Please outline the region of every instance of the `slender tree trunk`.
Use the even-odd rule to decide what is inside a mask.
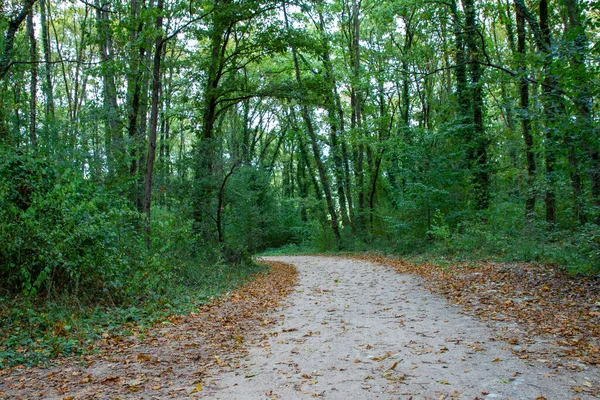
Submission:
[[[487,140],[485,136],[484,115],[483,87],[481,65],[479,59],[481,51],[478,43],[479,39],[475,5],[473,0],[463,0],[463,6],[465,10],[465,23],[467,31],[466,37],[468,53],[468,64],[471,81],[470,98],[472,114],[473,130],[473,136],[472,141],[469,145],[472,149],[470,160],[473,177],[475,196],[476,210],[486,210],[489,206],[490,188],[490,181],[487,148]]]
[[[529,85],[527,77],[528,72],[525,66],[526,45],[525,19],[521,10],[517,6],[516,11],[517,35],[517,50],[519,58],[518,62],[521,76],[519,82],[522,134],[524,139],[527,165],[527,191],[525,212],[527,218],[531,218],[535,210],[536,199],[535,182],[536,170],[535,155],[533,149],[533,137],[531,131],[531,122],[529,106]]]
[[[352,192],[350,162],[346,137],[347,137],[345,129],[344,111],[342,107],[341,99],[336,85],[334,85],[333,92],[338,118],[340,133],[345,135],[340,138],[340,145],[344,176],[344,187],[348,209],[349,221],[352,225],[354,212]]]
[[[322,10],[319,10],[319,27],[323,49],[323,64],[325,72],[325,77],[329,85],[327,97],[326,101],[327,105],[328,118],[330,126],[330,142],[334,164],[335,185],[337,188],[337,192],[343,226],[350,226],[350,221],[347,206],[344,184],[345,179],[341,145],[339,137],[343,138],[343,132],[340,127],[340,123],[339,116],[336,110],[335,99],[336,96],[335,89],[337,85],[334,75],[333,67],[331,63],[329,51],[329,43],[326,37],[324,20]]]
[[[130,198],[133,204],[136,204],[138,210],[142,211],[141,197],[138,185],[139,173],[143,153],[142,144],[144,140],[145,130],[146,108],[143,101],[144,93],[147,89],[147,75],[143,73],[146,63],[146,59],[148,52],[147,45],[145,41],[137,47],[137,53],[132,54],[128,77],[127,78],[127,99],[128,103],[127,124],[127,129],[129,140],[129,174],[132,179],[130,193]],[[139,18],[145,0],[131,0],[130,7],[133,18]],[[130,33],[130,40],[133,44],[138,41],[144,27],[144,22],[140,20],[135,30]]]
[[[335,237],[337,249],[341,247],[341,237],[339,229],[338,219],[330,189],[329,178],[326,171],[325,166],[322,160],[317,138],[312,119],[307,105],[302,100],[301,105],[301,112],[311,144],[312,151],[325,197],[327,208],[330,217],[331,227]],[[302,81],[296,48],[292,45],[292,53],[295,71],[296,81],[301,91],[305,91]],[[284,4],[284,16],[286,23],[286,28],[289,28],[286,9]]]
[[[461,123],[468,123],[470,111],[469,100],[467,94],[467,82],[466,59],[464,43],[464,34],[461,20],[456,0],[451,0],[451,6],[452,20],[455,39],[455,64],[456,94],[459,106],[459,111]],[[467,135],[466,139],[469,140],[471,135],[470,128],[465,129],[461,129],[461,131],[466,131]]]
[[[555,175],[557,132],[560,116],[564,111],[563,100],[558,90],[556,77],[552,71],[552,65],[553,57],[551,49],[551,36],[548,21],[548,0],[540,0],[539,7],[539,22],[534,14],[528,9],[523,0],[515,0],[515,4],[531,28],[535,42],[539,52],[544,58],[542,93],[542,101],[544,109],[545,137],[545,195],[544,200],[546,212],[546,221],[551,228],[556,222]]]
[[[589,173],[592,191],[593,202],[596,209],[600,209],[600,176],[599,149],[596,135],[594,135],[594,122],[592,118],[593,98],[589,84],[591,77],[585,61],[588,56],[589,41],[584,27],[581,22],[581,3],[576,0],[564,0],[568,16],[568,21],[566,34],[571,46],[571,57],[570,61],[574,86],[574,99],[577,115],[575,130],[578,134],[569,139],[569,158],[571,166],[573,187],[577,205],[580,224],[587,222],[587,216],[582,191],[582,185],[579,173],[579,157],[578,150],[583,147],[589,153]],[[600,223],[600,215],[598,213],[596,223]]]
[[[97,6],[96,15],[98,24],[100,57],[102,62],[101,68],[103,85],[103,110],[107,130],[105,140],[108,173],[117,176],[122,165],[121,161],[123,154],[122,143],[117,98],[117,92],[112,59],[114,55],[112,40],[112,33],[110,27],[110,21],[108,12],[102,11],[100,2],[97,0]]]
[[[540,0],[539,7],[539,22],[545,57],[544,66],[544,83],[543,87],[546,137],[546,190],[545,196],[546,216],[546,222],[552,226],[556,223],[556,201],[555,188],[556,182],[555,171],[557,147],[557,133],[559,121],[559,117],[562,113],[562,98],[557,92],[557,80],[551,71],[553,58],[551,48],[551,33],[548,21],[548,0]]]
[[[360,81],[361,76],[360,71],[361,62],[360,45],[360,12],[361,0],[352,0],[351,8],[349,11],[348,31],[349,41],[348,45],[351,65],[350,66],[352,74],[350,89],[351,115],[351,128],[353,133],[357,139],[357,143],[354,147],[353,151],[355,183],[355,187],[357,192],[357,203],[353,226],[356,231],[364,231],[366,225],[365,220],[365,201],[364,160],[365,150],[363,141],[364,135],[362,128],[363,93]]]
[[[50,138],[50,133],[55,122],[54,95],[52,76],[52,62],[48,18],[48,0],[39,0],[40,10],[40,19],[43,49],[45,65],[45,81],[43,86],[43,90],[45,94],[45,128],[47,138]]]
[[[219,243],[224,244],[225,240],[223,228],[222,223],[222,216],[224,208],[223,206],[225,193],[225,189],[227,184],[228,179],[232,176],[235,170],[239,163],[235,163],[231,168],[224,178],[221,184],[218,194],[217,201],[217,205],[216,224],[218,235],[218,239]]]
[[[145,72],[142,78],[142,84],[140,96],[140,103],[138,137],[138,161],[137,188],[137,203],[138,209],[143,213],[144,188],[145,172],[143,169],[147,162],[147,152],[145,147],[145,143],[148,138],[148,110],[149,90],[153,75]],[[151,48],[146,53],[144,61],[144,68],[145,70],[149,69],[152,64],[152,53]]]
[[[31,75],[30,86],[30,124],[29,128],[30,144],[36,154],[37,152],[37,134],[36,130],[37,120],[36,116],[37,108],[37,70],[38,72],[37,64],[38,60],[37,43],[35,36],[33,17],[33,10],[27,15],[27,21],[26,23],[30,46],[30,56],[31,64],[30,71]]]
[[[150,245],[151,202],[152,196],[152,188],[153,170],[156,148],[156,142],[158,122],[159,98],[159,94],[161,86],[161,73],[160,71],[163,43],[164,45],[162,32],[163,18],[162,14],[163,8],[163,0],[158,0],[157,7],[158,11],[158,15],[156,19],[156,28],[158,35],[156,39],[153,65],[152,84],[151,109],[150,128],[148,142],[148,153],[146,163],[145,188],[144,195],[143,210],[146,215],[145,227],[146,241],[147,245]]]

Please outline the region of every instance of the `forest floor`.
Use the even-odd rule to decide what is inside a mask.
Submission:
[[[245,354],[245,341],[258,331],[276,322],[265,315],[279,304],[293,289],[297,276],[296,269],[292,265],[273,262],[268,262],[272,267],[268,272],[260,274],[237,290],[208,305],[203,306],[195,313],[179,317],[175,316],[163,321],[145,335],[105,337],[97,346],[100,352],[90,356],[59,359],[51,368],[36,368],[14,367],[0,370],[0,399],[31,399],[36,398],[69,400],[76,399],[119,399],[123,398],[140,399],[191,398],[202,392],[202,382],[207,370],[216,365],[230,365],[228,359]]]
[[[409,263],[375,256],[358,259],[306,256],[268,257],[273,270],[195,314],[169,320],[143,337],[106,337],[101,354],[82,358],[61,360],[52,368],[14,368],[0,371],[0,398],[125,398],[294,399],[320,397],[334,399],[453,399],[496,398],[527,399],[600,399],[599,341],[600,337],[600,289],[597,280],[569,277],[553,270],[532,265],[483,263],[445,266]]]

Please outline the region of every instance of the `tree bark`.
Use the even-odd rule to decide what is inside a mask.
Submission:
[[[473,0],[463,0],[463,6],[465,10],[465,23],[467,31],[466,37],[469,73],[471,82],[470,95],[473,129],[473,133],[472,142],[468,144],[470,149],[469,156],[473,177],[476,209],[480,211],[488,208],[490,195],[489,191],[490,183],[487,148],[487,138],[485,137],[484,114],[483,87],[481,65],[479,58],[481,53],[478,34],[478,26],[476,20],[476,12],[475,5]]]
[[[527,189],[525,213],[527,218],[531,218],[535,210],[536,199],[535,184],[536,169],[535,156],[533,149],[533,137],[531,131],[531,122],[529,106],[529,83],[527,77],[528,72],[525,65],[526,45],[525,18],[521,10],[517,6],[516,11],[517,45],[517,51],[519,58],[518,63],[521,76],[519,82],[520,99],[522,134],[524,139],[527,165]]]
[[[97,0],[97,6],[96,13],[99,38],[98,46],[100,51],[102,79],[103,83],[103,109],[106,126],[106,132],[105,141],[108,172],[114,176],[119,174],[119,170],[123,165],[122,161],[123,151],[117,99],[117,92],[114,72],[112,62],[114,55],[110,25],[109,14],[101,9],[100,4]]]
[[[545,129],[546,143],[546,191],[545,195],[546,217],[546,222],[552,227],[556,222],[556,204],[555,187],[556,183],[555,170],[557,148],[556,144],[557,140],[558,118],[562,110],[562,99],[557,89],[557,79],[550,70],[552,66],[553,58],[551,48],[551,33],[548,21],[548,0],[540,0],[539,7],[539,22],[544,58],[544,80],[543,84],[544,104],[545,119],[546,125]]]
[[[49,14],[48,0],[39,0],[40,10],[40,18],[42,39],[45,67],[45,81],[43,86],[43,90],[45,94],[45,127],[47,137],[54,128],[51,128],[55,122],[54,91],[52,77],[52,59],[50,43],[49,26],[48,20]]]
[[[324,20],[322,10],[319,10],[319,24],[318,28],[320,33],[323,50],[322,55],[326,81],[328,85],[326,97],[328,118],[330,129],[330,142],[334,164],[335,185],[337,189],[338,198],[343,226],[349,226],[350,222],[346,199],[346,194],[344,188],[345,177],[344,176],[344,164],[340,140],[344,141],[344,133],[341,129],[341,122],[336,108],[335,99],[338,95],[336,89],[337,84],[335,79],[329,51],[329,42],[326,36]]]
[[[302,94],[301,97],[301,112],[310,141],[311,146],[325,198],[330,219],[331,227],[335,238],[337,249],[341,248],[341,238],[337,216],[332,196],[328,177],[321,155],[316,134],[309,110],[304,98],[304,88],[300,72],[297,52],[296,48],[292,45],[292,53],[294,65],[296,81]],[[286,9],[284,4],[284,16],[286,23],[286,28],[289,28]]]
[[[164,45],[162,32],[163,18],[162,14],[163,8],[163,0],[158,0],[157,7],[158,11],[158,15],[156,19],[156,29],[158,33],[155,44],[155,50],[153,64],[152,85],[151,108],[150,126],[148,142],[148,153],[146,162],[145,187],[144,195],[143,210],[146,215],[145,227],[146,244],[150,245],[151,202],[152,196],[152,189],[153,169],[156,150],[156,142],[158,122],[159,99],[159,95],[161,84],[161,73],[160,71],[163,43]]]
[[[588,83],[592,80],[585,61],[588,56],[589,41],[581,21],[581,4],[576,0],[565,0],[564,3],[567,11],[568,19],[566,34],[571,48],[571,56],[570,61],[574,86],[574,103],[577,113],[575,130],[579,133],[574,137],[570,138],[569,153],[569,158],[572,171],[572,179],[577,205],[579,220],[582,225],[588,220],[583,197],[581,178],[579,174],[579,161],[580,155],[576,152],[580,148],[584,148],[589,154],[589,173],[591,185],[593,203],[597,212],[600,207],[600,174],[599,151],[596,135],[594,133],[594,122],[592,118],[593,97]],[[600,223],[600,215],[598,213],[596,223]]]
[[[140,145],[143,140],[143,133],[141,130],[140,114],[142,109],[141,105],[142,91],[144,87],[145,74],[143,72],[147,52],[146,45],[143,43],[137,47],[137,53],[132,55],[127,80],[127,90],[128,110],[127,117],[128,121],[127,130],[129,138],[129,173],[134,179],[130,196],[133,203],[141,210],[139,198],[139,192],[136,187],[136,178],[138,174],[139,164]],[[145,0],[131,0],[130,9],[133,18],[139,18],[142,5]],[[130,34],[130,41],[133,43],[137,41],[144,27],[144,22],[140,20],[135,30],[132,30]]]
[[[30,72],[31,76],[30,81],[30,124],[29,128],[30,144],[36,154],[37,152],[37,116],[37,73],[38,69],[37,68],[38,57],[37,50],[37,42],[35,36],[33,16],[33,10],[31,10],[27,17],[26,23],[30,46],[30,57],[31,63]]]
[[[9,22],[4,41],[4,46],[2,54],[0,56],[0,80],[2,80],[8,72],[12,64],[12,56],[15,36],[19,28],[28,15],[29,15],[36,0],[25,0],[20,10]]]

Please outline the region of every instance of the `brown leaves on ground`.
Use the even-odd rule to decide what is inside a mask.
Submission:
[[[120,398],[176,398],[202,395],[203,379],[212,367],[230,368],[235,366],[235,359],[245,352],[245,342],[254,337],[259,327],[276,322],[266,317],[267,312],[273,308],[292,290],[297,278],[295,266],[277,262],[267,262],[273,268],[261,274],[234,292],[200,308],[198,312],[185,316],[172,316],[144,335],[129,337],[108,337],[103,339],[99,355],[58,360],[57,366],[50,369],[34,368],[0,370],[0,399],[7,398],[25,399],[43,397],[66,399]]]
[[[457,263],[448,267],[442,267],[427,263],[416,264],[406,261],[378,256],[368,255],[355,258],[391,265],[400,273],[416,274],[423,277],[428,288],[434,292],[445,295],[450,301],[459,305],[468,313],[485,320],[507,325],[517,324],[526,331],[519,332],[510,328],[502,338],[512,345],[523,345],[512,349],[522,359],[534,358],[538,361],[551,363],[543,357],[548,354],[546,349],[525,349],[531,337],[538,335],[551,341],[564,350],[562,356],[585,364],[594,365],[600,364],[600,280],[592,277],[571,276],[554,268],[532,264],[483,262],[479,263]]]

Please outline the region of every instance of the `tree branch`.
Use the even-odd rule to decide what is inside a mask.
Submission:
[[[12,64],[12,53],[14,44],[14,40],[16,33],[28,14],[30,13],[36,0],[25,0],[22,9],[10,20],[8,29],[6,33],[3,52],[0,58],[0,81],[7,74]]]

